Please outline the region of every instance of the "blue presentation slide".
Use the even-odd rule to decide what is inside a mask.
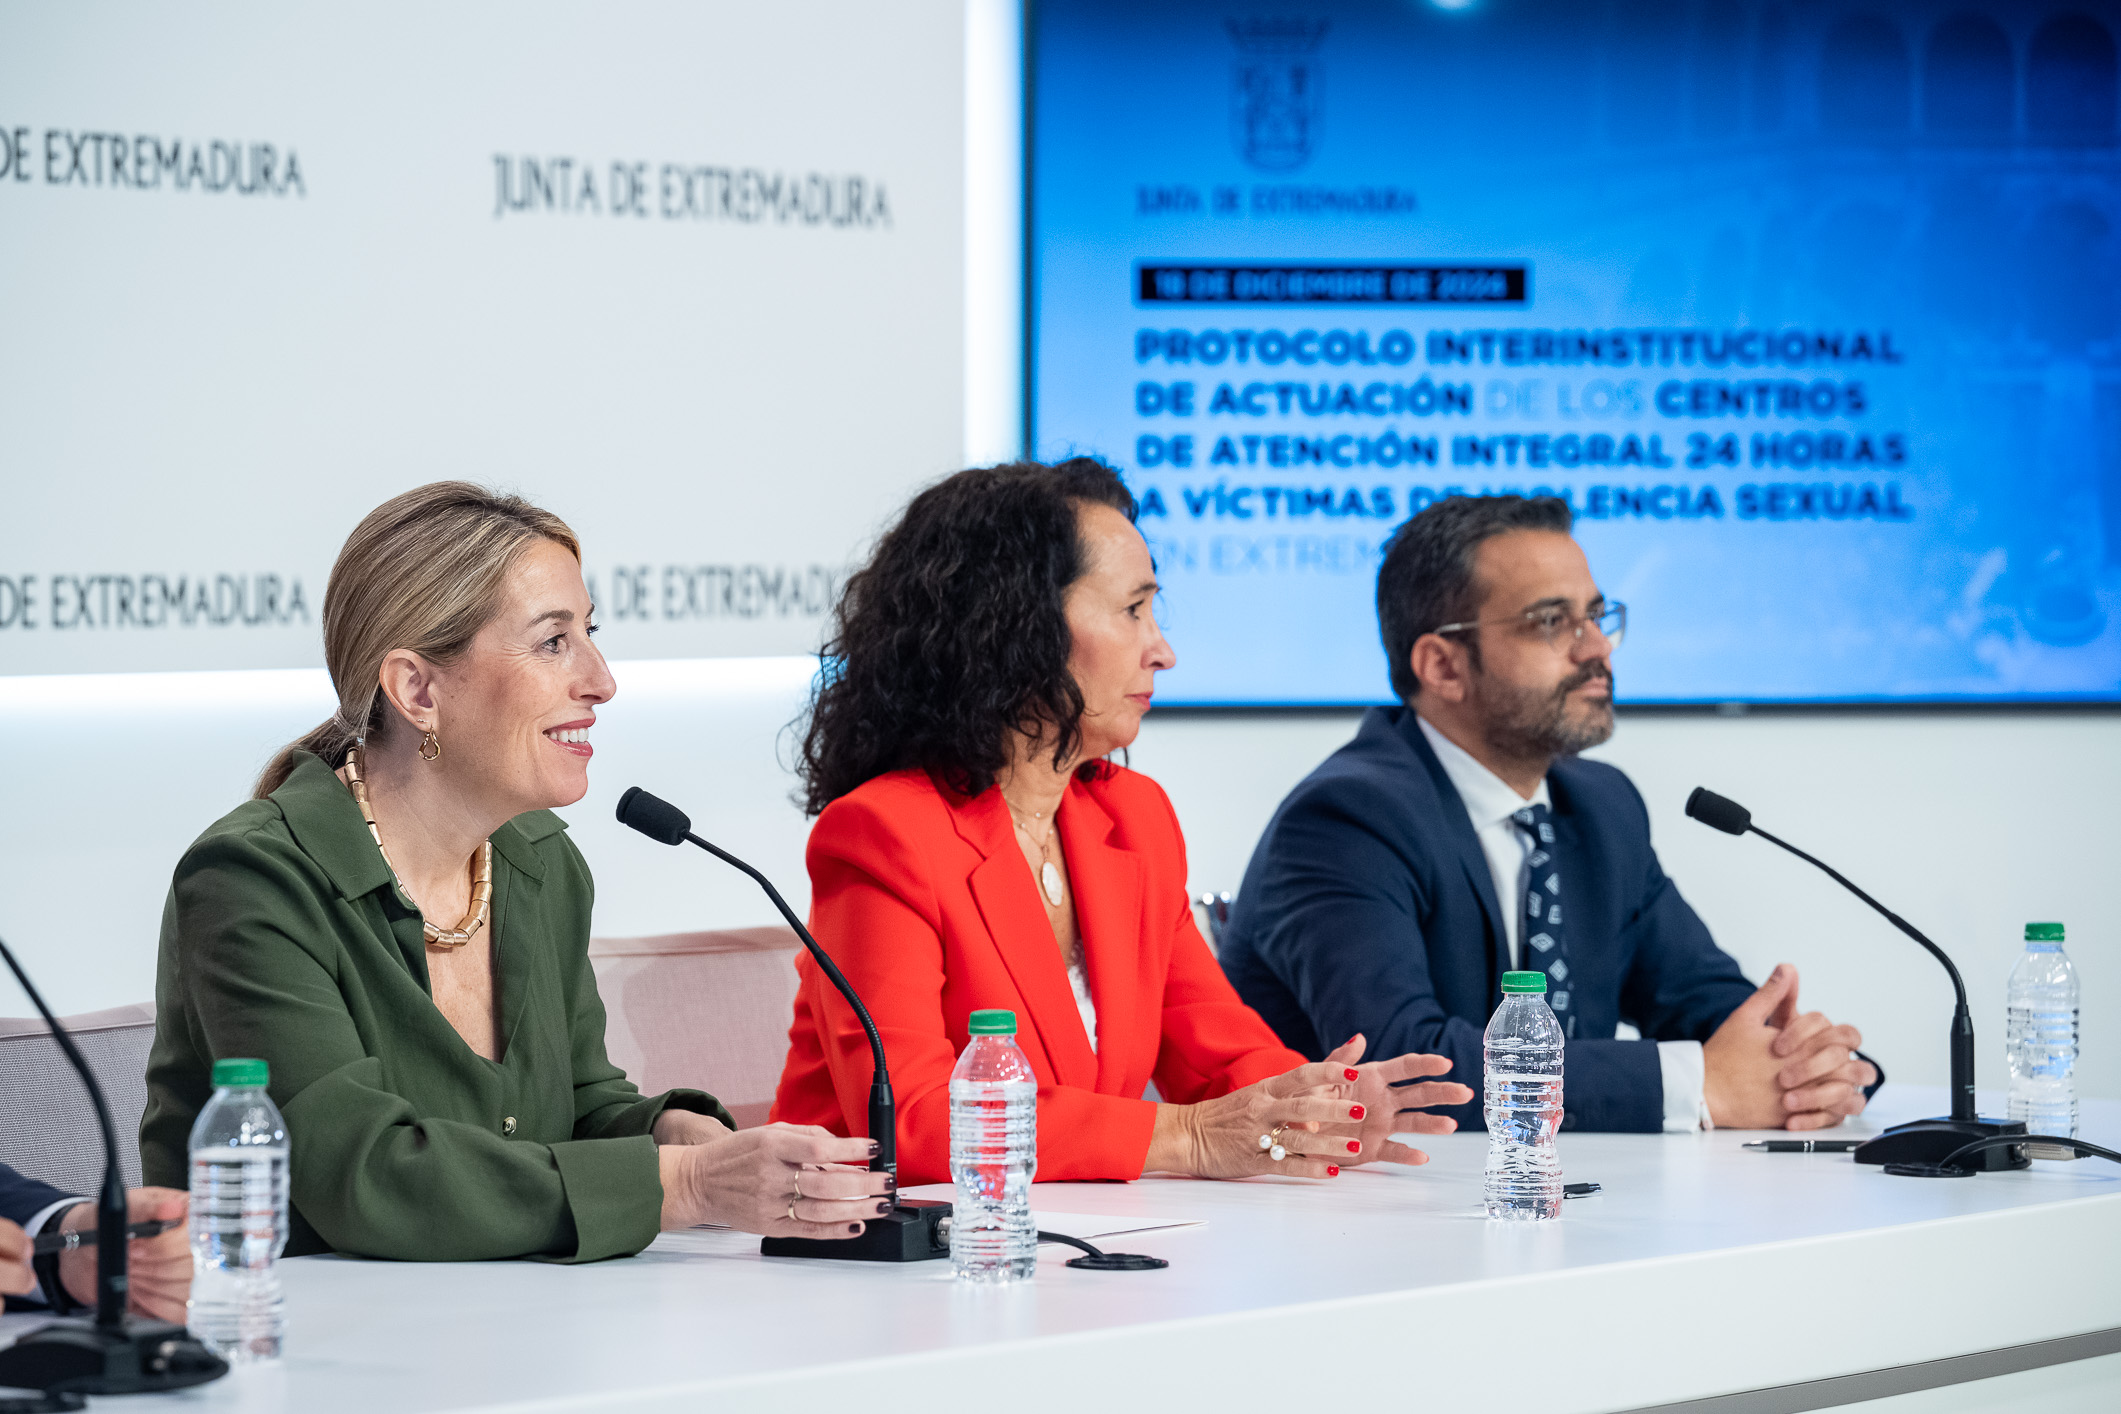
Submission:
[[[2117,104],[2117,5],[1536,3],[1532,0],[1333,0],[1265,10],[1184,0],[1040,0],[1031,13],[1031,414],[1037,455],[1099,454],[1127,475],[1167,591],[1161,613],[1180,660],[1159,700],[1197,704],[1333,704],[1390,697],[1374,612],[1375,567],[1394,527],[1439,496],[1512,492],[1566,497],[1602,590],[1631,611],[1615,682],[1622,701],[1795,703],[2121,700],[2121,114]]]

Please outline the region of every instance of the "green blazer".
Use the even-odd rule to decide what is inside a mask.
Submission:
[[[147,1184],[187,1187],[189,1130],[209,1097],[214,1057],[262,1057],[290,1136],[291,1256],[328,1251],[407,1260],[476,1260],[538,1255],[576,1262],[638,1252],[658,1234],[662,1192],[651,1125],[667,1106],[734,1121],[713,1097],[691,1090],[644,1098],[604,1054],[605,1014],[586,953],[594,885],[584,861],[549,810],[521,815],[494,832],[492,927],[502,1060],[474,1054],[431,1000],[420,914],[397,886],[347,789],[321,758],[302,752],[288,781],[266,799],[247,802],[209,828],[180,860],[165,908],[158,960],[156,1037],[150,1054],[140,1151]]]

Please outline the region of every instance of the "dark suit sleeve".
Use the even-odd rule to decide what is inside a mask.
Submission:
[[[1588,1040],[1570,1043],[1565,1060],[1565,1088],[1569,1127],[1594,1130],[1656,1132],[1664,1121],[1662,1075],[1655,1043],[1666,1041],[1706,1041],[1725,1018],[1755,990],[1731,957],[1716,946],[1704,924],[1662,870],[1651,843],[1648,813],[1637,790],[1616,771],[1613,775],[1625,793],[1626,825],[1640,848],[1624,852],[1640,859],[1638,876],[1625,887],[1619,954],[1631,960],[1620,985],[1620,1015],[1640,1031],[1642,1041]]]
[[[1427,886],[1409,856],[1372,823],[1398,818],[1403,812],[1368,783],[1344,781],[1331,790],[1310,789],[1290,801],[1276,823],[1263,877],[1246,885],[1276,903],[1255,944],[1262,959],[1292,991],[1327,1051],[1360,1032],[1367,1037],[1366,1058],[1378,1061],[1411,1052],[1443,1055],[1453,1062],[1448,1078],[1480,1089],[1483,1064],[1483,1028],[1448,1013],[1436,995],[1420,920],[1427,911]],[[1482,1125],[1478,1101],[1441,1110],[1468,1128]]]
[[[1621,1014],[1648,1039],[1706,1041],[1729,1014],[1756,990],[1733,958],[1717,947],[1703,923],[1663,871],[1650,842],[1648,814],[1638,794],[1630,783],[1626,787],[1642,843],[1643,874],[1635,891],[1636,900],[1623,925],[1624,954],[1633,958],[1621,990]]]
[[[5,1164],[0,1164],[0,1219],[25,1227],[36,1215],[52,1205],[66,1200],[73,1195],[21,1174]],[[10,1295],[5,1298],[5,1310],[46,1310],[45,1302],[34,1296],[18,1297]]]
[[[5,1164],[0,1164],[0,1218],[24,1226],[37,1214],[52,1204],[73,1196],[50,1185],[21,1174]]]

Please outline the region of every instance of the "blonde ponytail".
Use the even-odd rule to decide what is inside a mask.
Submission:
[[[252,797],[267,797],[290,777],[297,752],[310,751],[336,770],[359,738],[387,731],[386,704],[378,686],[382,663],[391,651],[406,649],[442,665],[460,655],[495,613],[501,589],[519,557],[540,539],[559,543],[580,559],[579,541],[563,520],[519,497],[501,494],[468,482],[450,481],[420,487],[384,502],[360,522],[335,560],[322,605],[325,664],[340,701],[335,715],[277,753],[259,779]]]

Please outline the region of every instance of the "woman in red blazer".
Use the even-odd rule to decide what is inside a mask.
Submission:
[[[846,589],[801,753],[809,809],[820,816],[809,843],[813,928],[866,1002],[887,1047],[898,1104],[900,1175],[908,1183],[948,1180],[948,1079],[975,1008],[1013,1009],[1020,1043],[1039,1080],[1038,1175],[1041,1179],[1130,1179],[1152,1170],[1225,1177],[1270,1172],[1325,1178],[1372,1158],[1420,1164],[1427,1156],[1388,1139],[1393,1132],[1447,1132],[1454,1122],[1410,1110],[1471,1099],[1464,1085],[1404,1082],[1448,1070],[1442,1057],[1411,1056],[1360,1066],[1361,1037],[1317,1064],[1288,1049],[1230,987],[1193,925],[1183,842],[1170,802],[1151,780],[1101,759],[1135,739],[1158,672],[1176,661],[1153,619],[1154,568],[1124,484],[1101,462],[1080,460],[967,470],[921,493]],[[850,1009],[805,955],[790,1047],[771,1118],[860,1137],[865,1129],[872,1060],[864,1031]]]

